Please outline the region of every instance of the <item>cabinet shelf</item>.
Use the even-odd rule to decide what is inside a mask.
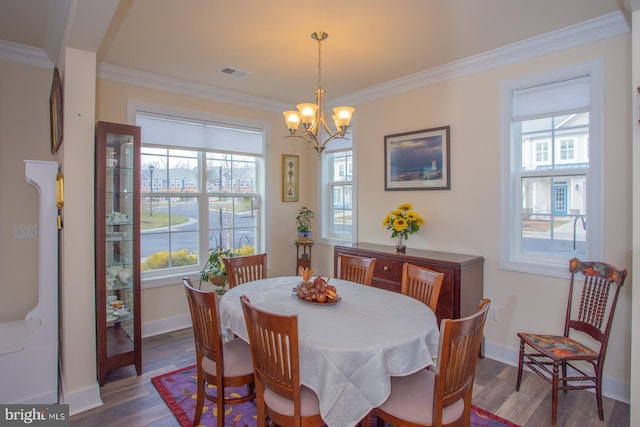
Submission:
[[[112,319],[107,318],[107,327],[112,327],[115,325],[123,323],[129,321],[133,320],[134,318],[132,313],[130,313],[124,316],[117,316],[116,318]]]
[[[116,283],[112,286],[107,289],[109,291],[128,290],[133,289],[133,284],[123,284],[120,282]]]
[[[95,181],[96,207],[95,211],[96,295],[97,362],[98,381],[102,385],[111,371],[133,364],[138,375],[142,374],[141,339],[139,217],[139,191],[140,185],[139,172],[140,144],[140,127],[98,121],[96,126]],[[125,305],[131,312],[117,317],[107,313],[107,308],[118,307],[114,302]]]

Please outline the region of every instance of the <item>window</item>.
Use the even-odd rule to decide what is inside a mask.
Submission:
[[[502,85],[502,107],[504,118],[502,149],[507,155],[503,156],[502,166],[501,231],[499,267],[505,269],[558,276],[566,276],[568,260],[574,256],[598,259],[602,256],[602,199],[600,178],[601,174],[602,86],[601,62],[597,61],[546,74],[506,83]]]
[[[547,164],[545,163],[547,163],[549,159],[548,142],[537,142],[535,146],[536,148],[536,162],[540,164],[541,163]]]
[[[354,217],[353,155],[350,139],[346,138],[332,141],[322,156],[320,187],[321,200],[319,201],[321,216],[320,221],[322,238],[329,240],[344,242],[350,242],[354,240],[355,226]]]
[[[566,162],[574,159],[574,141],[571,139],[560,140],[560,160]]]
[[[331,179],[329,183],[330,204],[329,223],[328,234],[339,239],[350,239],[352,231],[352,177],[348,172],[352,167],[352,152],[350,151],[327,153]]]
[[[207,259],[209,249],[223,247],[244,255],[265,251],[261,235],[263,190],[264,170],[262,155],[264,138],[262,130],[230,124],[137,111],[136,122],[142,128],[140,217],[141,221],[141,268],[144,280],[169,276],[179,276],[201,270]]]

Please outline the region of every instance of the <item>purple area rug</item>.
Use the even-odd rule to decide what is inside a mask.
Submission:
[[[151,380],[161,396],[182,427],[191,427],[194,416],[196,397],[196,374],[195,365],[193,365],[152,378]],[[257,425],[256,418],[256,406],[252,401],[236,405],[226,405],[224,414],[225,426],[246,427],[253,427]],[[514,424],[480,408],[473,406],[471,414],[471,427],[520,427]],[[200,425],[205,426],[217,426],[217,406],[206,400]],[[230,388],[225,391],[229,395],[235,394],[237,389]],[[216,387],[208,386],[211,390]]]

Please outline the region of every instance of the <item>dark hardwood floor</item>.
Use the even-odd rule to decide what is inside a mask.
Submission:
[[[112,373],[100,392],[105,405],[70,417],[70,425],[80,427],[110,426],[129,427],[147,426],[160,427],[174,427],[179,425],[149,380],[153,377],[195,363],[194,345],[191,328],[143,339],[143,374],[136,377],[134,367],[123,368]],[[549,427],[551,395],[549,385],[534,374],[525,371],[520,392],[515,392],[516,368],[490,359],[480,359],[477,366],[473,400],[474,404],[524,427]],[[585,391],[574,391],[565,395],[561,393],[558,406],[558,426],[573,427],[605,426],[614,427],[629,426],[629,405],[604,398],[605,422],[598,420],[595,397],[593,393]]]

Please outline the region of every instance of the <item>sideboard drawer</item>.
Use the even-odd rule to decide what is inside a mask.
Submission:
[[[377,258],[374,271],[374,277],[385,280],[396,282],[401,282],[402,276],[402,272],[404,261],[396,259],[385,258],[381,257],[382,258]]]

